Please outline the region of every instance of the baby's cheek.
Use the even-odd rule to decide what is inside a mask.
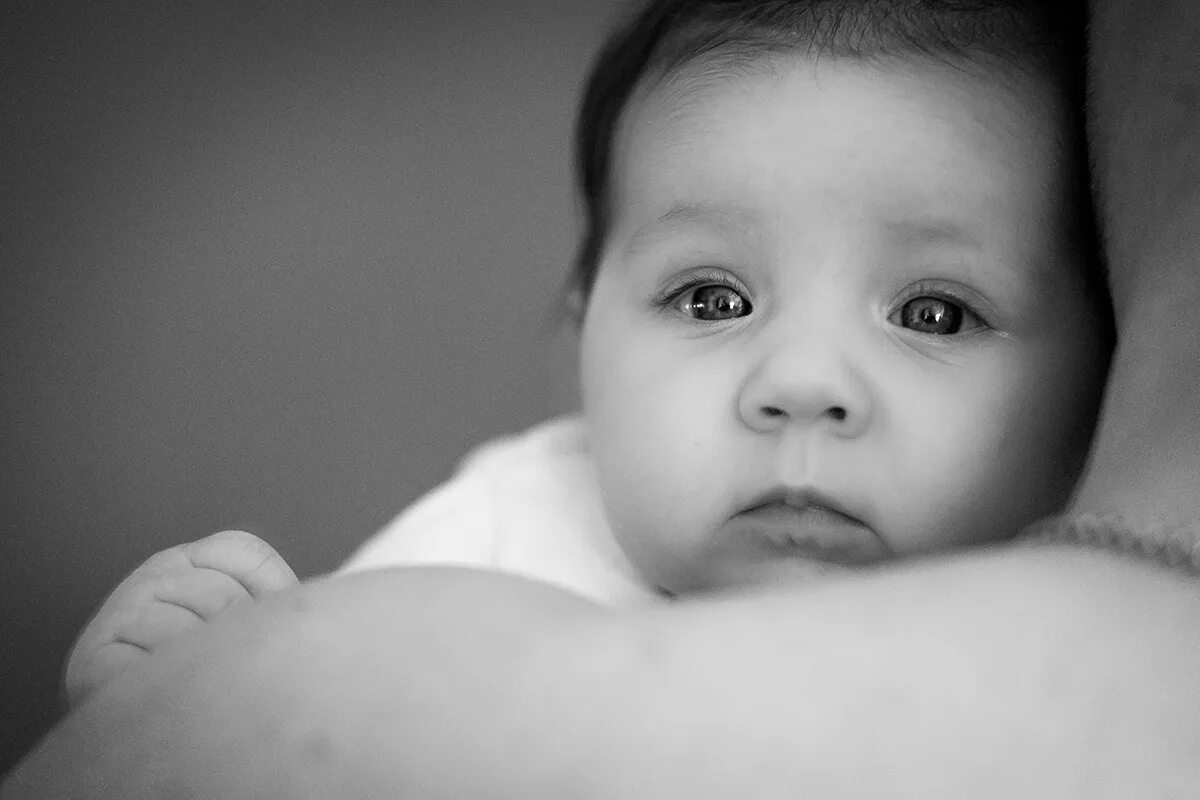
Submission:
[[[614,503],[608,510],[610,524],[617,543],[628,560],[647,583],[656,586],[669,585],[677,561],[670,537],[662,527],[654,525],[642,507],[629,501],[634,498],[625,497],[620,505]]]
[[[617,542],[634,567],[653,585],[671,588],[687,583],[698,567],[706,534],[712,528],[703,486],[692,492],[685,483],[669,480],[669,472],[643,461],[636,469],[612,469],[603,483],[605,510]]]
[[[992,537],[990,521],[998,511],[994,503],[993,489],[988,472],[981,464],[960,462],[953,469],[941,470],[921,469],[916,464],[896,471],[897,480],[891,481],[876,497],[877,518],[873,520],[874,526],[891,549],[899,555],[911,555],[951,549]]]

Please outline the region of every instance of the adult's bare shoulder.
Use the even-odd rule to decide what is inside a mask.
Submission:
[[[397,796],[397,769],[426,749],[455,748],[419,723],[424,714],[450,725],[445,714],[463,714],[461,731],[469,730],[472,701],[486,702],[492,682],[503,677],[478,668],[482,656],[500,665],[518,662],[558,626],[576,629],[604,612],[586,600],[528,581],[467,569],[416,568],[372,571],[310,583],[234,610],[137,665],[64,719],[7,778],[0,795],[9,798],[154,798],[192,796],[305,798]],[[381,775],[361,766],[382,765]]]
[[[806,587],[613,612],[527,581],[461,570],[382,571],[303,587],[241,612],[97,696],[55,731],[13,775],[4,798],[213,796],[306,797],[522,797],[699,798],[780,796],[802,791],[818,796],[1027,797],[1163,797],[1199,782],[1200,688],[1191,677],[1200,665],[1200,585],[1164,570],[1081,550],[1029,548],[957,557]]]

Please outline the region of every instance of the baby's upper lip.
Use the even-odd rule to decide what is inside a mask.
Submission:
[[[851,512],[833,496],[815,487],[775,487],[754,499],[743,511],[749,511],[766,506],[777,505],[784,505],[799,509],[811,507],[821,507],[835,512],[859,524],[866,525],[866,523]]]

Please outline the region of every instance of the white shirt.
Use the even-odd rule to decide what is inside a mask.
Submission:
[[[556,585],[608,606],[660,601],[663,597],[641,579],[618,545],[606,520],[581,418],[569,415],[543,423],[519,435],[497,439],[483,445],[465,457],[453,479],[426,494],[360,547],[338,571],[343,573],[383,567],[423,565],[460,566],[497,570]]]

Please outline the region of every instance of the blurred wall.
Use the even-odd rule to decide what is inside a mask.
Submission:
[[[573,340],[547,327],[579,231],[568,163],[570,126],[581,78],[619,4],[613,0],[368,0],[361,2],[64,3],[10,3],[0,14],[0,711],[0,773],[55,720],[57,682],[66,649],[97,604],[126,572],[155,550],[223,528],[244,527],[271,540],[303,577],[331,570],[362,540],[449,472],[466,449],[492,435],[519,429],[574,405]]]

